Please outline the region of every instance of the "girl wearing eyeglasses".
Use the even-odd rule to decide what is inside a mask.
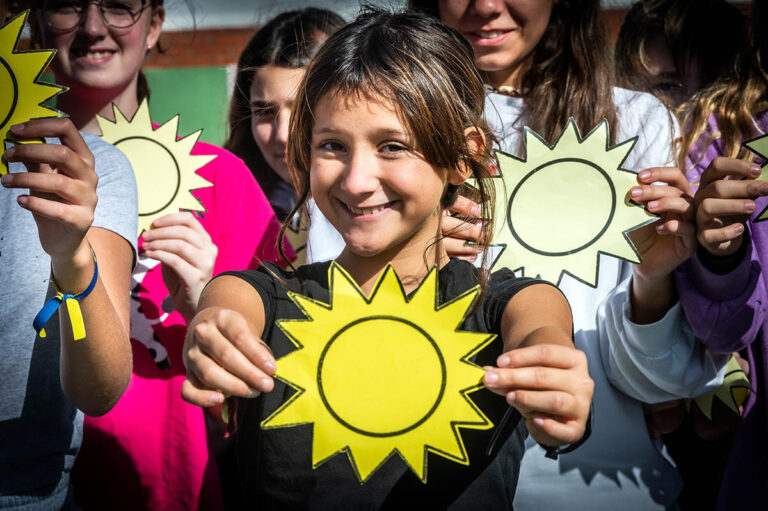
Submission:
[[[217,156],[196,172],[213,186],[191,192],[206,210],[200,217],[184,211],[159,218],[140,238],[140,260],[133,273],[131,300],[131,339],[134,363],[133,377],[124,396],[110,413],[100,418],[85,418],[83,444],[72,475],[77,504],[87,509],[220,509],[222,502],[216,466],[207,442],[204,412],[181,401],[180,392],[185,373],[181,353],[187,320],[194,314],[201,291],[213,273],[257,266],[260,260],[278,259],[274,248],[278,225],[267,199],[242,161],[220,148],[199,142],[191,153]],[[52,69],[58,82],[71,89],[59,99],[58,108],[67,113],[80,130],[99,133],[96,114],[111,119],[113,102],[129,119],[150,91],[140,69],[146,55],[158,43],[165,14],[162,0],[37,0],[35,7],[37,43],[58,50]]]

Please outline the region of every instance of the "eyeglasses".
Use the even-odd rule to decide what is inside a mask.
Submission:
[[[72,30],[81,24],[85,13],[92,2],[97,4],[103,20],[109,26],[116,28],[128,28],[136,23],[147,6],[147,0],[45,0],[43,4],[43,10],[45,21],[51,28],[64,31]]]

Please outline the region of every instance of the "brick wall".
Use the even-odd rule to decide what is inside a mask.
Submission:
[[[240,54],[257,29],[255,28],[202,29],[194,31],[166,32],[161,35],[160,46],[165,50],[162,54],[156,50],[152,51],[145,64],[146,68],[190,67],[213,66],[225,66],[229,64],[236,64]]]

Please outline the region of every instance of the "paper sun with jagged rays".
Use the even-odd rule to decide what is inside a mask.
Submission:
[[[748,378],[742,369],[735,357],[731,356],[725,368],[725,374],[723,382],[715,391],[695,398],[687,401],[688,409],[693,404],[704,414],[707,419],[712,420],[712,409],[714,400],[717,399],[738,415],[740,406],[744,403],[751,391],[751,386]]]
[[[57,110],[44,106],[43,103],[68,89],[64,87],[45,83],[39,80],[55,54],[55,50],[18,51],[17,46],[29,11],[25,11],[10,20],[0,28],[0,92],[0,155],[4,154],[7,143],[19,143],[9,131],[12,126],[34,119],[64,116]],[[8,169],[4,159],[0,157],[0,175],[6,174]],[[21,143],[28,143],[31,141],[25,140]]]
[[[628,200],[628,191],[636,182],[636,173],[621,167],[637,140],[632,138],[611,148],[607,121],[603,121],[585,137],[581,137],[575,122],[571,119],[554,145],[550,147],[538,134],[526,127],[524,131],[525,159],[500,152],[496,152],[501,176],[492,178],[496,199],[494,247],[501,250],[494,263],[495,268],[506,267],[515,271],[522,269],[525,275],[541,278],[557,284],[565,272],[593,287],[597,285],[599,254],[604,253],[636,263],[641,259],[626,233],[657,219],[642,207]]]
[[[764,135],[745,142],[744,141],[743,145],[762,158],[768,160],[768,135]],[[755,219],[754,222],[760,222],[768,219],[768,207],[765,207]],[[762,166],[762,174],[756,179],[764,180],[768,180],[768,164]]]
[[[312,463],[314,469],[341,451],[346,454],[361,484],[365,483],[384,462],[396,453],[425,484],[427,479],[427,452],[434,453],[467,466],[469,459],[458,428],[486,430],[494,426],[467,394],[482,387],[483,370],[469,360],[494,339],[496,335],[458,330],[479,294],[479,286],[444,304],[438,304],[436,269],[430,272],[409,301],[391,265],[382,273],[369,298],[339,265],[332,263],[329,269],[330,305],[293,293],[288,295],[306,316],[305,320],[280,320],[276,323],[298,349],[277,360],[276,377],[298,391],[262,423],[264,430],[313,423]]]
[[[177,137],[179,119],[178,115],[154,130],[150,116],[148,102],[144,100],[131,120],[127,119],[117,107],[113,104],[114,122],[100,116],[96,117],[104,140],[114,145],[124,153],[130,162],[135,175],[138,189],[138,208],[139,212],[138,235],[149,229],[153,221],[161,216],[181,210],[205,211],[201,204],[189,191],[213,185],[195,172],[214,159],[215,155],[190,155],[202,131],[200,130],[182,138]]]

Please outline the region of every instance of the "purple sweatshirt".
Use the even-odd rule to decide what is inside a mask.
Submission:
[[[714,274],[699,256],[695,255],[675,273],[681,303],[694,334],[714,353],[727,354],[734,351],[746,350],[751,369],[750,378],[754,392],[747,399],[744,416],[737,433],[723,476],[717,509],[767,509],[768,501],[764,500],[765,486],[768,481],[768,420],[766,416],[766,394],[768,371],[766,356],[768,341],[768,278],[762,270],[763,263],[768,267],[768,221],[756,223],[752,222],[768,205],[768,198],[758,198],[756,211],[747,223],[741,260],[735,268],[723,275]],[[713,117],[707,131],[690,153],[686,173],[688,179],[696,189],[701,175],[713,159],[723,154],[723,143],[719,138],[704,147],[702,141],[711,140],[712,131],[718,132],[716,122]],[[768,133],[768,112],[762,112],[756,119],[759,129]]]

